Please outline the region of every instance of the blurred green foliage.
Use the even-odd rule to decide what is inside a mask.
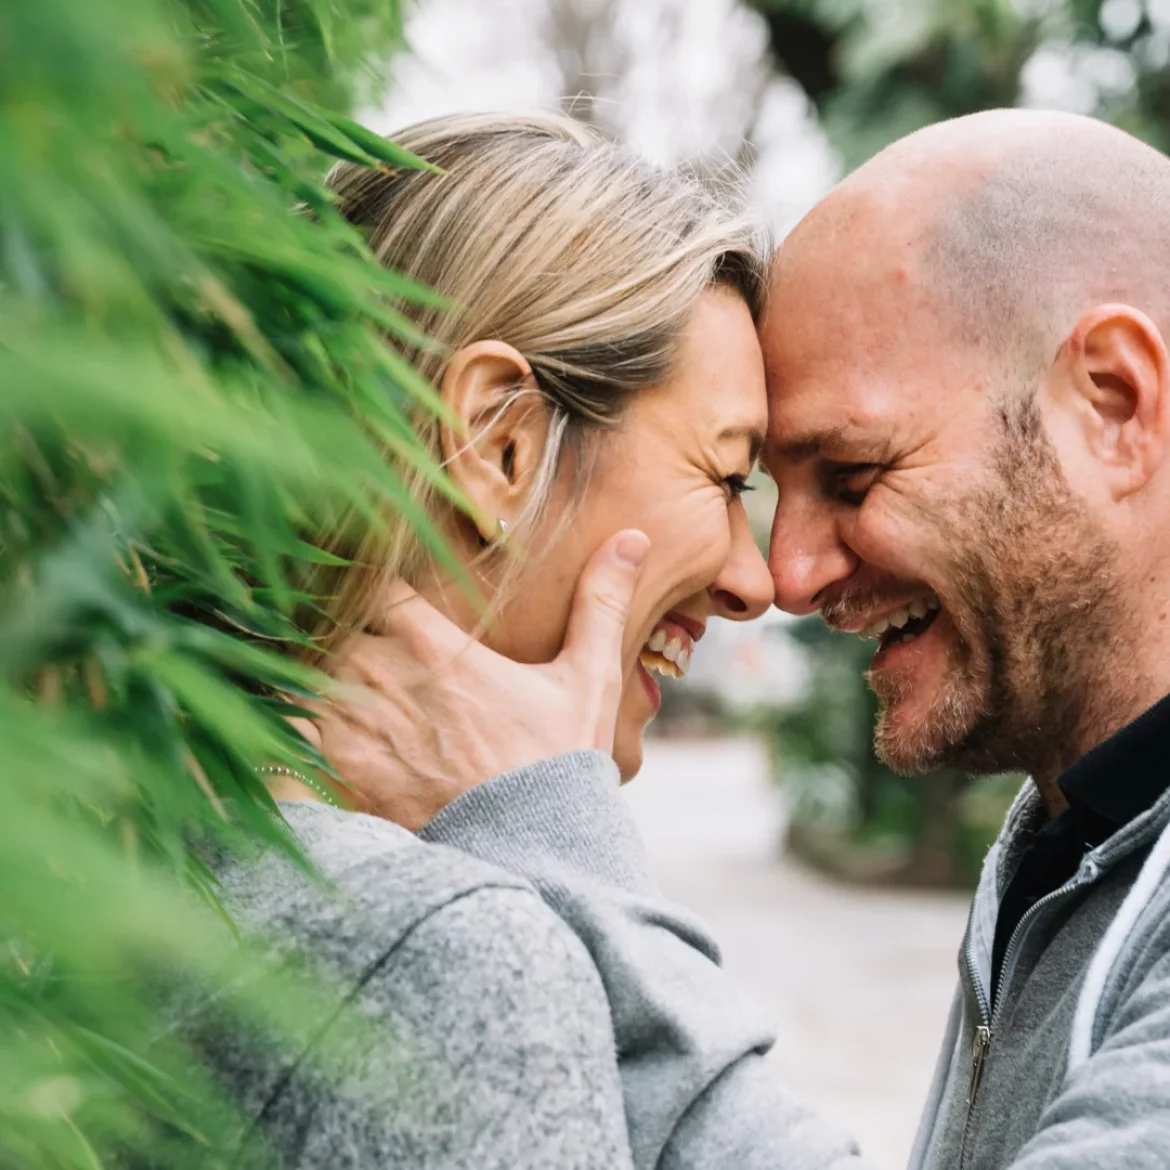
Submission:
[[[746,0],[765,18],[776,65],[802,86],[849,170],[893,140],[928,123],[985,109],[1017,105],[1024,96],[1025,68],[1047,65],[1067,73],[1069,91],[1082,112],[1101,115],[1165,150],[1170,144],[1170,8],[1159,0]]]
[[[393,339],[409,332],[402,302],[434,295],[379,267],[325,196],[320,178],[332,157],[385,168],[416,161],[347,120],[342,112],[380,83],[369,62],[388,60],[401,35],[398,0],[39,0],[0,6],[0,744],[0,1166],[226,1165],[230,1124],[180,1045],[160,1042],[157,987],[179,973],[217,985],[227,956],[205,850],[262,841],[296,853],[253,765],[312,759],[282,718],[319,680],[295,656],[304,639],[297,616],[316,606],[305,582],[325,556],[304,535],[353,510],[374,526],[403,511],[438,551],[438,536],[410,511],[384,449],[429,468],[408,419],[433,405],[432,392],[396,354]]]

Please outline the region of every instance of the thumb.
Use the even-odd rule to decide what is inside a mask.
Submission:
[[[599,747],[611,751],[613,730],[622,686],[622,643],[632,595],[650,548],[650,540],[642,531],[632,529],[619,532],[594,554],[578,582],[562,651],[557,660],[577,680],[584,704],[583,712],[598,720]]]

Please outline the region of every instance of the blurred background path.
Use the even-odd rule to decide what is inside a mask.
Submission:
[[[866,1154],[880,1167],[897,1170],[905,1165],[954,988],[956,955],[965,919],[967,896],[959,894],[858,889],[819,877],[777,853],[785,816],[776,789],[769,783],[766,753],[756,740],[648,740],[645,770],[626,790],[666,895],[702,916],[721,944],[729,972],[767,1007],[778,1025],[780,1039],[772,1055],[787,1085],[857,1135]]]

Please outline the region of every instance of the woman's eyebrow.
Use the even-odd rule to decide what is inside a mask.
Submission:
[[[759,427],[754,425],[740,425],[726,428],[719,433],[718,440],[722,442],[737,439],[748,438],[750,446],[750,458],[753,463],[757,460],[765,442],[765,431]]]

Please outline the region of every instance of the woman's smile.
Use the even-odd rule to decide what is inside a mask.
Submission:
[[[660,685],[640,659],[635,666],[635,670],[639,677],[650,703],[650,718],[656,715],[661,706],[662,699]]]
[[[704,633],[705,623],[694,620],[676,611],[671,611],[658,620],[640,652],[640,662],[646,669],[668,677],[681,678],[686,676],[696,643]]]

